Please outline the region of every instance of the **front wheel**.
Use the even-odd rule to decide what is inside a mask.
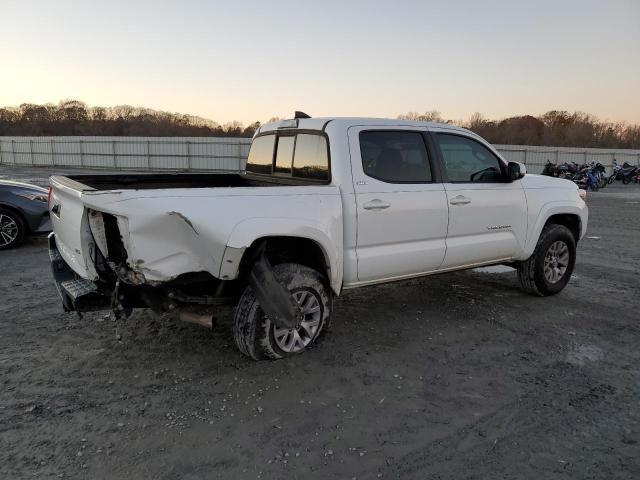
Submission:
[[[576,253],[576,241],[570,230],[563,225],[549,224],[544,227],[532,256],[518,265],[518,277],[522,288],[529,293],[541,296],[550,296],[558,293],[565,287],[571,276],[575,265]]]
[[[303,265],[289,263],[273,266],[274,273],[293,295],[301,309],[302,317],[297,327],[290,329],[279,327],[263,312],[251,286],[247,287],[240,299],[234,315],[233,328],[234,341],[241,352],[255,360],[278,359],[299,354],[311,348],[319,340],[329,327],[332,313],[332,294],[326,280],[319,272]]]

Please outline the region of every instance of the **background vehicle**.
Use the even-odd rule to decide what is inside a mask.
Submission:
[[[19,245],[24,239],[26,235],[34,233],[45,233],[51,230],[51,226],[47,202],[48,191],[41,187],[24,183],[0,180],[0,250],[10,249]]]
[[[542,175],[570,180],[577,184],[580,188],[593,191],[597,191],[613,181],[613,176],[610,178],[605,177],[606,169],[600,162],[593,162],[589,164],[578,165],[577,163],[564,163],[557,166],[547,159]]]
[[[55,234],[49,236],[53,271],[66,310],[112,309],[116,315],[126,316],[132,308],[149,307],[159,311],[173,311],[186,320],[207,324],[211,318],[202,312],[220,302],[235,303],[234,340],[241,351],[254,359],[286,357],[308,349],[329,328],[333,297],[347,289],[479,266],[506,263],[516,266],[523,289],[538,295],[554,295],[564,288],[574,268],[576,244],[586,231],[588,215],[583,193],[570,181],[526,174],[523,164],[505,162],[490,144],[470,131],[449,125],[381,119],[345,118],[306,118],[298,114],[297,118],[263,125],[254,138],[247,163],[247,175],[124,175],[52,177],[50,206]]]
[[[630,164],[626,162],[621,165],[614,164],[612,175],[609,177],[608,182],[610,184],[614,183],[617,180],[621,180],[623,184],[628,184],[632,182],[634,178],[639,172],[639,167],[630,165]]]

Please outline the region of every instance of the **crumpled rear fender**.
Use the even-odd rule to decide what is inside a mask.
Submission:
[[[121,239],[127,254],[127,264],[133,271],[142,275],[145,283],[166,282],[182,274],[192,272],[209,272],[214,276],[218,276],[222,249],[214,249],[212,239],[198,228],[187,216],[178,212],[168,211],[158,215],[138,216],[132,217],[116,216]]]

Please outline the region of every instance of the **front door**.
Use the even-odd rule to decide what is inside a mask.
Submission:
[[[487,146],[474,139],[463,135],[443,133],[435,133],[436,143],[440,150],[444,171],[444,185],[449,206],[449,225],[446,243],[447,249],[442,268],[448,268],[511,259],[523,249],[527,226],[526,207],[526,200],[520,180],[513,182],[505,182],[506,166]]]
[[[447,229],[447,199],[443,184],[435,179],[425,137],[426,131],[420,128],[376,127],[353,127],[348,129],[357,212],[357,239],[356,250],[358,283],[371,283],[387,279],[408,277],[435,270],[441,265],[445,254],[445,240]]]

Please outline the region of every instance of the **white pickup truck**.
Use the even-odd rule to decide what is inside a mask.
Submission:
[[[112,309],[117,316],[127,316],[134,307],[174,312],[185,320],[208,324],[216,304],[234,303],[234,339],[241,352],[255,359],[275,359],[297,354],[311,347],[330,326],[333,297],[348,289],[493,264],[507,264],[516,267],[521,285],[528,292],[544,296],[556,294],[566,286],[574,267],[577,243],[586,232],[588,215],[584,193],[571,181],[527,174],[523,164],[505,161],[491,145],[472,132],[451,125],[370,118],[313,118],[296,114],[296,118],[263,125],[255,134],[244,174],[143,174],[51,176],[50,207],[53,229],[49,242],[52,270],[66,311]]]

